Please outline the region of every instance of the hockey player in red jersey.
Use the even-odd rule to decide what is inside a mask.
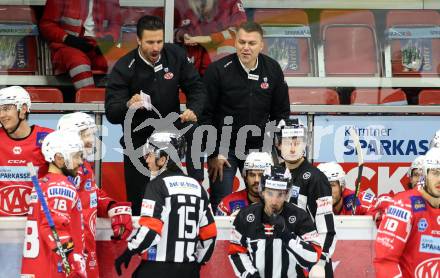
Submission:
[[[246,189],[235,192],[225,197],[218,206],[217,215],[224,216],[228,216],[235,215],[241,209],[250,205],[250,204],[260,202],[259,184],[262,176],[265,169],[273,164],[270,154],[263,152],[253,152],[248,155],[244,163],[242,174],[246,187]]]
[[[96,250],[96,217],[110,217],[113,233],[112,239],[117,240],[127,240],[133,229],[131,215],[131,203],[127,202],[117,202],[109,197],[105,192],[96,185],[94,174],[89,162],[85,160],[83,164],[79,167],[75,181],[75,185],[82,204],[84,220],[86,257],[87,263],[87,274],[89,278],[99,277],[99,271]],[[57,128],[58,130],[74,132],[80,136],[84,145],[84,155],[90,159],[94,159],[94,148],[95,132],[97,128],[93,119],[90,115],[80,112],[75,112],[61,117],[58,122]]]
[[[388,207],[394,203],[393,198],[395,194],[392,192],[388,192],[390,193],[385,193],[378,196],[375,201],[369,212],[370,215],[372,215],[376,222],[378,228],[382,219],[384,214]],[[422,186],[423,180],[423,166],[424,156],[422,155],[417,157],[411,164],[410,168],[408,170],[407,176],[409,177],[410,181],[408,185],[408,189],[418,188],[418,187]]]
[[[27,163],[32,162],[38,169],[38,176],[41,177],[47,173],[48,166],[41,152],[41,144],[46,135],[53,130],[28,123],[28,118],[31,106],[31,101],[28,92],[23,88],[19,86],[13,86],[0,89],[0,123],[2,128],[0,130],[0,162],[0,216],[19,216],[26,215],[29,205],[29,196],[33,186],[26,167]]]
[[[80,138],[76,134],[56,131],[47,136],[42,143],[42,152],[46,161],[50,163],[48,172],[39,182],[51,216],[71,269],[68,275],[62,264],[62,258],[57,248],[47,219],[42,208],[41,202],[34,188],[30,197],[30,206],[26,224],[21,273],[21,278],[56,278],[60,277],[79,278],[87,277],[85,270],[83,228],[83,221],[81,209],[81,202],[72,181],[82,163],[82,156],[83,146]]]
[[[213,253],[217,232],[208,197],[206,191],[196,180],[185,175],[180,168],[181,163],[179,156],[182,157],[185,151],[183,138],[173,133],[167,132],[154,132],[145,145],[144,152],[148,168],[151,174],[151,178],[144,195],[139,222],[140,227],[137,232],[128,243],[128,247],[122,255],[115,260],[116,273],[121,274],[121,265],[124,264],[127,268],[132,256],[138,254],[142,256],[142,262],[131,277],[159,277],[176,278],[185,277],[198,278],[201,265],[207,262]]]
[[[345,177],[346,175],[343,169],[338,163],[334,162],[329,162],[327,163],[322,163],[317,166],[318,169],[325,174],[330,183],[332,190],[333,207],[333,211],[335,215],[352,215],[352,209],[355,192],[345,187]],[[369,211],[374,203],[375,199],[375,195],[367,191],[359,192],[359,195],[356,199],[356,208],[355,215],[366,215]]]
[[[394,197],[394,204],[388,208],[378,230],[376,241],[376,256],[374,262],[377,277],[414,277],[418,278],[427,277],[440,277],[440,172],[440,148],[433,148],[426,153],[423,168],[425,180],[423,187],[413,189],[400,193]]]

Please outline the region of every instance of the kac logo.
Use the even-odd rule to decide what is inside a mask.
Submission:
[[[15,146],[13,149],[13,153],[16,155],[18,155],[22,153],[22,148],[19,146]]]
[[[250,222],[254,222],[255,218],[255,215],[253,214],[248,214],[246,218],[247,222],[252,223]]]

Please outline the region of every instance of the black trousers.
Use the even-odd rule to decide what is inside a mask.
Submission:
[[[179,278],[200,278],[200,265],[197,263],[176,263],[162,262],[158,262],[144,261],[144,259],[135,271],[132,276],[134,278],[152,278],[156,277]]]
[[[139,172],[133,164],[128,156],[124,155],[124,166],[125,184],[127,196],[127,200],[132,203],[132,215],[136,216],[140,215],[141,206],[145,191],[146,186],[151,179],[147,176],[146,176]],[[146,167],[146,161],[142,158],[138,158],[141,163]]]

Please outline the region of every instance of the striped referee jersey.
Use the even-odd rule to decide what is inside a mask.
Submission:
[[[264,212],[264,204],[260,203],[254,204],[240,211],[234,221],[232,233],[229,248],[229,258],[236,276],[244,278],[254,277],[269,278],[277,278],[298,277],[297,271],[308,272],[311,268],[318,260],[321,255],[321,248],[319,245],[319,237],[314,225],[307,213],[293,204],[285,202],[280,216],[284,218],[286,224],[286,228],[290,233],[289,237],[283,239],[279,237],[276,228],[270,224],[269,218]],[[257,271],[260,276],[255,276]]]
[[[141,209],[141,216],[139,221],[140,227],[136,234],[128,243],[128,248],[142,254],[142,259],[152,261],[183,263],[193,262],[204,263],[209,260],[213,252],[217,232],[209,201],[205,189],[195,180],[181,173],[177,173],[166,170],[147,185]]]

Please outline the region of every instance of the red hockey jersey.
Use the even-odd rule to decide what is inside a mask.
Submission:
[[[43,210],[35,189],[33,189],[30,198],[30,206],[26,224],[25,237],[22,262],[21,277],[46,278],[66,277],[62,265],[61,257],[55,252],[56,244],[54,240],[46,217]],[[83,254],[84,249],[83,224],[81,202],[78,197],[75,187],[67,177],[60,174],[49,173],[40,180],[40,185],[62,244],[73,240],[74,246],[73,252]]]
[[[37,173],[40,178],[47,173],[48,166],[41,151],[41,145],[43,140],[47,134],[54,130],[34,125],[29,136],[23,139],[16,140],[9,137],[3,129],[0,129],[0,161],[0,216],[22,216],[27,214],[29,203],[29,198],[33,186],[31,181],[29,172],[27,168],[27,163],[31,162],[38,168]]]
[[[220,216],[229,216],[235,212],[236,212],[241,209],[247,207],[250,203],[248,197],[247,190],[242,190],[230,194],[223,198],[221,202],[219,203],[218,208],[216,214]]]
[[[87,162],[83,162],[85,163],[81,166],[75,179],[75,185],[82,204],[82,210],[84,218],[84,227],[86,256],[86,266],[88,277],[99,277],[98,261],[96,251],[96,217],[108,217],[107,211],[110,203],[114,202],[107,194],[96,185],[94,174],[90,164]]]
[[[367,191],[362,191],[364,192],[360,192],[356,201],[356,210],[355,215],[367,215],[369,211],[374,203],[375,195]],[[352,209],[355,192],[351,189],[345,188],[342,193],[342,197],[343,203],[342,209],[339,213],[334,211],[334,215],[352,215]]]
[[[440,209],[431,207],[425,200],[417,189],[413,189],[400,193],[394,197],[394,204],[389,206],[378,230],[375,247],[376,251],[376,257],[374,261],[376,272],[376,277],[415,277],[419,278],[426,277],[440,277]]]
[[[373,218],[376,222],[376,226],[379,227],[380,223],[381,222],[384,215],[389,206],[394,204],[394,200],[393,199],[394,194],[392,191],[391,193],[387,193],[379,195],[375,200],[373,205],[370,209],[368,213],[368,214],[373,216]]]

